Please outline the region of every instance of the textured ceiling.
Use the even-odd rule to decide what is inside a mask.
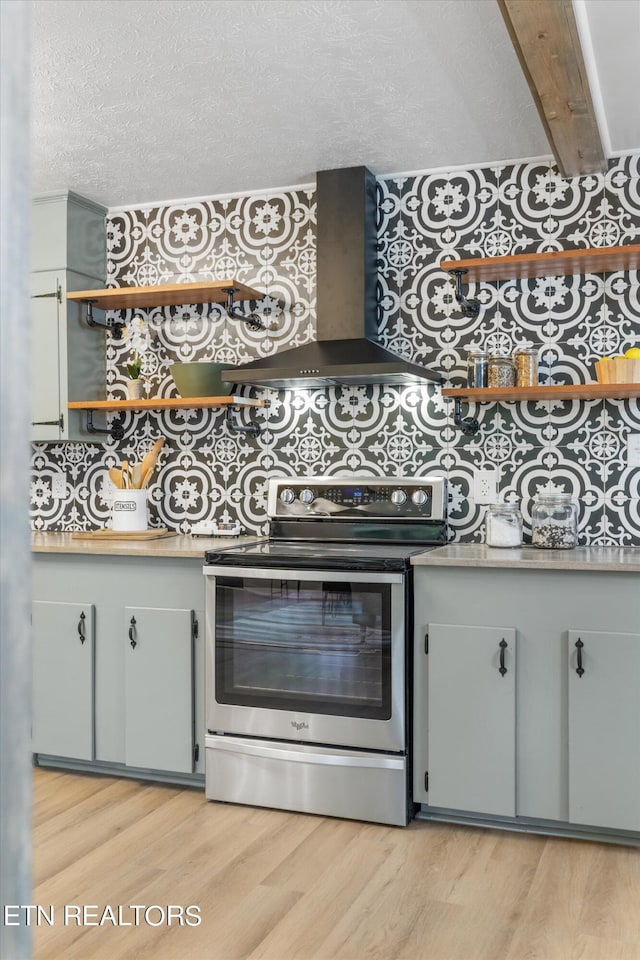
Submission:
[[[33,0],[32,193],[71,188],[110,207],[310,183],[318,169],[364,164],[381,174],[549,155],[549,148],[495,0],[158,0]]]

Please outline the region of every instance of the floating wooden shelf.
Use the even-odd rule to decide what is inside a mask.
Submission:
[[[640,396],[640,383],[614,384],[589,383],[591,384],[576,384],[505,388],[442,388],[442,396],[478,402],[509,401],[559,400],[590,399],[621,399]]]
[[[227,302],[227,291],[233,289],[233,300],[260,300],[266,295],[233,279],[180,284],[164,284],[153,286],[87,290],[68,292],[67,299],[72,301],[91,302],[95,308],[105,310],[119,310],[133,308]]]
[[[576,274],[601,273],[616,271],[627,271],[640,268],[640,244],[631,244],[626,246],[575,249],[569,250],[496,257],[443,261],[440,265],[444,271],[465,270],[464,282],[483,282]]]
[[[265,401],[234,396],[222,396],[220,397],[176,398],[152,398],[136,400],[105,400],[75,401],[67,403],[68,409],[85,410],[96,410],[108,412],[135,410],[186,409],[239,406],[244,407],[265,407]]]

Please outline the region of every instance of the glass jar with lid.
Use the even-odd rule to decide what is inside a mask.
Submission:
[[[532,544],[536,547],[551,549],[569,549],[577,547],[578,505],[571,494],[561,493],[538,494],[534,502],[531,515],[532,521]]]
[[[516,366],[510,357],[499,355],[492,355],[489,357],[488,370],[488,387],[493,388],[505,388],[514,387],[516,383]]]
[[[523,519],[518,504],[512,503],[489,504],[486,516],[486,527],[485,538],[487,546],[498,547],[516,547],[522,545]]]
[[[513,359],[516,369],[516,385],[520,387],[538,386],[538,348],[519,348],[514,352]]]
[[[487,388],[487,383],[489,354],[477,347],[468,347],[467,368],[467,386],[471,388]]]

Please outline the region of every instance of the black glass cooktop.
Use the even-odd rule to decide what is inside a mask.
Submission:
[[[312,543],[306,542],[265,540],[251,544],[223,549],[206,551],[205,560],[207,564],[220,566],[316,569],[324,568],[362,570],[370,569],[401,570],[406,568],[412,555],[434,547],[428,544],[364,543]]]

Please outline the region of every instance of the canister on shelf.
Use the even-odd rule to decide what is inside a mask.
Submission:
[[[487,510],[485,539],[488,546],[497,547],[516,547],[522,544],[523,520],[518,504],[511,503],[490,504]]]
[[[538,494],[533,505],[531,516],[532,522],[532,546],[550,549],[570,549],[577,546],[577,529],[578,505],[571,494],[559,493],[551,494]]]
[[[488,387],[493,388],[505,388],[514,387],[516,383],[516,368],[514,363],[510,357],[499,355],[492,355],[489,357],[488,370]]]
[[[467,368],[467,386],[473,388],[487,388],[488,360],[490,356],[479,348],[472,347],[468,349]]]
[[[519,348],[514,353],[513,358],[516,369],[516,385],[520,387],[538,386],[538,350],[535,348]]]

